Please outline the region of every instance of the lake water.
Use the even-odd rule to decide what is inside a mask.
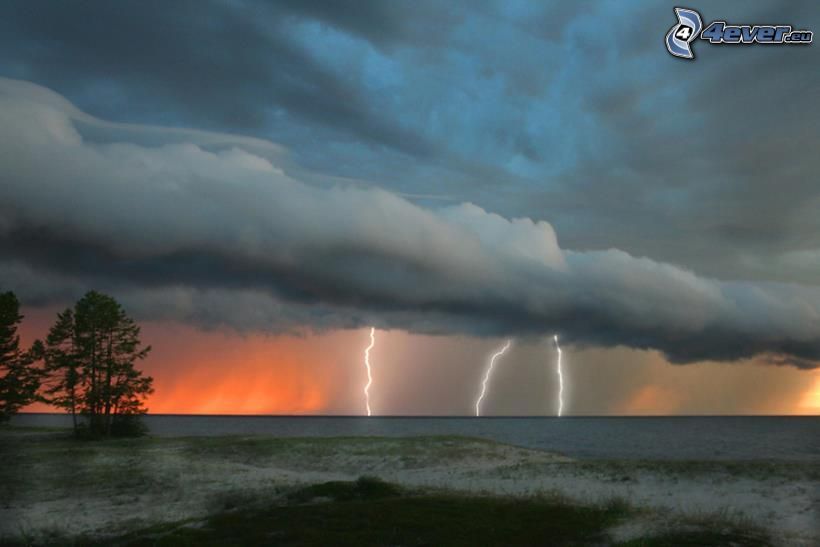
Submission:
[[[248,435],[301,436],[389,436],[456,435],[479,437],[521,446],[561,453],[571,457],[587,459],[740,460],[820,461],[820,417],[480,417],[433,417],[239,416],[148,415],[144,419],[152,434],[162,436]],[[14,425],[41,426],[70,426],[70,417],[59,414],[22,414],[12,419]]]

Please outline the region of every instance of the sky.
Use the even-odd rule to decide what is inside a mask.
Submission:
[[[16,291],[25,308],[24,340],[43,337],[56,313],[92,288],[114,295],[143,326],[143,339],[155,348],[142,367],[156,379],[151,412],[362,414],[363,354],[371,325],[377,329],[371,398],[376,414],[470,414],[488,356],[510,338],[514,345],[499,363],[484,409],[487,414],[555,414],[554,332],[560,334],[567,372],[566,414],[820,414],[820,157],[820,78],[816,46],[717,47],[698,42],[694,63],[671,58],[662,37],[676,21],[672,4],[605,2],[282,2],[9,2],[0,18],[0,288]],[[688,3],[707,20],[820,28],[820,14],[812,2]]]

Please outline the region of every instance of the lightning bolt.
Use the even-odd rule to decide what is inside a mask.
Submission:
[[[507,340],[506,344],[501,349],[491,356],[488,366],[483,379],[480,394],[475,404],[475,415],[480,417],[480,405],[486,393],[487,385],[493,369],[496,360],[508,350],[511,344],[511,340]]]
[[[369,358],[370,356],[370,352],[375,344],[375,327],[371,327],[370,334],[370,345],[365,350],[364,357],[364,361],[367,372],[368,381],[364,387],[364,391],[367,416],[371,416],[371,412],[369,392],[372,382],[371,366]]]
[[[564,387],[563,383],[562,360],[562,351],[559,344],[558,339],[558,334],[554,335],[554,340],[558,355],[557,362],[557,372],[559,379],[558,413],[558,416],[561,417],[563,412],[563,393]]]

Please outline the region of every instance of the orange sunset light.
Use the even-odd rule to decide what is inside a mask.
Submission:
[[[290,336],[240,335],[233,333],[205,332],[177,324],[169,325],[151,324],[144,329],[144,338],[154,346],[151,356],[145,361],[144,370],[155,378],[155,392],[146,402],[151,413],[253,414],[310,414],[328,411],[341,370],[327,356],[339,353],[328,350],[327,345],[336,346],[334,336],[303,338]]]
[[[358,348],[358,332],[340,332],[302,337],[280,335],[272,336],[260,334],[244,335],[231,331],[212,330],[206,331],[176,323],[146,322],[142,324],[141,339],[153,348],[147,358],[137,366],[153,378],[155,391],[147,400],[149,413],[212,414],[316,414],[342,412],[359,406],[359,400],[345,400],[351,396],[358,397],[358,391],[351,386],[360,380],[350,373],[351,348]],[[20,331],[24,344],[44,336],[56,313],[54,309],[29,309]],[[37,412],[52,412],[57,409],[41,403],[35,403],[25,410]]]
[[[820,414],[820,371],[815,371],[812,385],[803,395],[799,403],[797,413],[815,415]]]

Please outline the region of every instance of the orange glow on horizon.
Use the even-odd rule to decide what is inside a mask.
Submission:
[[[326,410],[329,387],[311,374],[311,364],[288,340],[260,337],[253,338],[241,340],[241,355],[227,338],[219,341],[221,348],[215,347],[210,340],[197,340],[197,349],[186,360],[176,358],[173,366],[185,368],[185,376],[168,377],[154,366],[146,366],[146,372],[155,376],[155,393],[146,401],[151,413],[238,414],[310,414]]]
[[[624,408],[623,413],[627,415],[664,415],[675,414],[679,406],[679,402],[675,392],[662,386],[651,384],[642,387],[636,392],[626,404]]]
[[[176,324],[161,325],[153,324],[144,329],[144,340],[150,340],[153,347],[152,356],[144,363],[144,372],[154,377],[155,393],[146,401],[150,413],[233,414],[314,414],[332,411],[331,401],[338,382],[333,377],[342,370],[328,361],[328,354],[334,354],[321,346],[333,344],[332,336],[311,338],[288,336],[243,335],[221,332],[206,332]]]
[[[155,393],[145,402],[150,413],[187,414],[364,414],[362,387],[367,380],[362,364],[362,351],[367,343],[369,329],[294,336],[244,335],[224,330],[205,331],[173,322],[142,322],[142,340],[154,348],[147,359],[136,366],[154,378]],[[751,363],[729,364],[706,363],[674,367],[654,353],[598,349],[577,352],[570,375],[584,374],[574,379],[570,405],[586,396],[588,401],[606,400],[597,407],[589,403],[587,413],[634,415],[664,415],[710,413],[820,415],[820,372]],[[466,338],[431,338],[395,331],[380,333],[377,358],[375,404],[383,413],[455,413],[472,410],[473,389],[482,369],[469,367],[475,355],[466,359],[473,342]],[[23,309],[25,317],[20,330],[23,346],[44,337],[56,314],[57,309]],[[58,412],[55,408],[38,402],[23,410],[33,412]],[[540,391],[532,406],[542,408],[544,403]],[[462,395],[466,404],[443,404]],[[437,391],[429,389],[429,380],[435,377]],[[600,363],[614,362],[609,369]],[[527,382],[526,374],[517,381]]]
[[[347,378],[345,372],[346,348],[358,349],[358,343],[347,341],[359,336],[359,332],[342,332],[301,337],[291,336],[242,335],[231,331],[204,331],[177,323],[147,322],[142,325],[141,339],[153,348],[147,359],[137,365],[145,374],[153,377],[155,392],[145,400],[149,413],[188,414],[315,414],[343,412],[349,405],[345,399],[349,391],[348,381],[357,382],[357,378]],[[57,310],[27,310],[21,332],[24,343],[30,343],[36,337],[43,337]],[[55,408],[42,403],[34,403],[24,410],[34,412],[56,412]]]
[[[820,371],[815,371],[812,385],[803,395],[798,406],[798,413],[813,415],[820,415]]]

